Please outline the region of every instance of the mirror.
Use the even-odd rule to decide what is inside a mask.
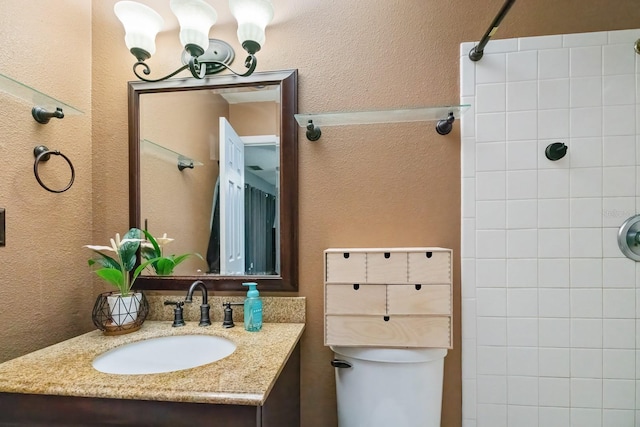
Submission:
[[[177,266],[172,276],[157,276],[146,270],[135,282],[136,289],[161,290],[186,290],[193,281],[202,280],[210,290],[245,290],[240,284],[248,281],[257,282],[262,291],[297,291],[297,126],[293,115],[297,112],[297,70],[258,72],[243,78],[231,75],[209,77],[204,79],[172,79],[161,82],[129,82],[129,144],[130,226],[146,229],[157,238],[165,233],[174,240],[165,248],[166,254],[200,253],[203,259],[193,256]]]

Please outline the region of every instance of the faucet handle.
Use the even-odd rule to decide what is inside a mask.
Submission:
[[[183,309],[184,301],[165,301],[163,305],[175,305],[174,312],[174,320],[172,326],[175,327],[185,326],[185,322],[183,316]]]
[[[235,326],[234,322],[233,321],[233,311],[231,307],[233,305],[244,305],[244,303],[223,302],[224,312],[224,318],[222,326],[225,328],[231,328]]]

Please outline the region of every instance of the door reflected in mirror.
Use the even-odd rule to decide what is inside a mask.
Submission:
[[[199,253],[202,257],[190,257],[175,268],[171,282],[203,279],[212,289],[241,289],[242,280],[258,281],[264,290],[293,290],[297,287],[297,129],[293,117],[295,103],[291,86],[295,83],[296,72],[256,73],[250,79],[254,82],[224,76],[191,83],[195,79],[182,79],[163,85],[155,83],[130,82],[130,120],[136,121],[130,136],[131,154],[137,154],[131,163],[131,225],[147,229],[153,236],[175,239],[163,248],[165,254]],[[177,283],[170,284],[168,278],[155,276],[147,269],[136,282],[142,290],[183,288]]]

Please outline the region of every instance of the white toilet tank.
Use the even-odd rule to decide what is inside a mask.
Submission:
[[[338,420],[339,427],[440,427],[442,398],[444,357],[448,354],[446,349],[419,348],[389,348],[339,347],[331,346],[336,356],[332,363],[335,368]]]

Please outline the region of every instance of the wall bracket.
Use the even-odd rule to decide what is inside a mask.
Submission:
[[[39,123],[43,124],[47,124],[51,118],[56,118],[60,119],[64,118],[63,108],[57,106],[55,111],[51,112],[44,108],[39,106],[32,107],[32,115],[35,120]]]

